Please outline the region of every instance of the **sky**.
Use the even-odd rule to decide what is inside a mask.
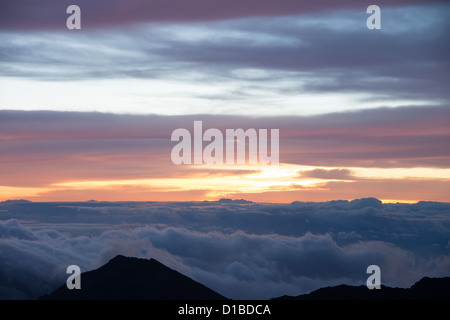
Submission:
[[[365,285],[367,267],[372,264],[380,265],[382,284],[407,288],[424,276],[440,277],[450,275],[450,43],[450,5],[447,1],[389,0],[227,0],[139,0],[99,1],[1,0],[0,5],[0,299],[34,299],[65,283],[67,265],[78,264],[83,272],[99,267],[118,254],[156,259],[231,299],[268,299],[284,295],[298,295],[325,286],[344,284]],[[182,128],[192,136],[192,148],[206,152],[213,142],[195,140],[194,121],[201,121],[203,132],[221,132],[227,145],[226,130],[264,130],[279,130],[279,164],[174,164],[170,155],[179,142],[171,138],[174,131]],[[81,30],[66,28],[68,5],[77,4],[81,10]],[[367,29],[367,6],[374,4],[381,8],[381,29]]]
[[[349,200],[365,197],[375,197],[385,202],[450,201],[449,50],[449,6],[443,1],[378,1],[381,11],[381,30],[369,30],[366,26],[368,1],[228,1],[224,3],[200,0],[168,1],[77,1],[81,11],[81,30],[68,30],[66,25],[68,1],[53,1],[2,1],[0,15],[0,200],[24,198],[35,201],[135,200],[160,200],[169,201],[216,200],[223,197],[271,202]],[[280,129],[279,165],[175,165],[170,158],[172,148],[177,144],[169,139],[176,128],[185,128],[192,133],[195,120],[202,121],[205,129]]]

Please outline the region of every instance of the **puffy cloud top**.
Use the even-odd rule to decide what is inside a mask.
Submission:
[[[373,197],[351,201],[334,201],[318,203],[267,204],[223,201],[215,202],[157,203],[122,203],[100,202],[39,204],[31,204],[7,203],[0,204],[0,257],[0,297],[5,298],[34,298],[50,291],[63,283],[67,277],[65,270],[69,264],[78,264],[84,272],[100,266],[118,254],[157,259],[228,297],[236,299],[270,298],[286,294],[297,295],[324,286],[342,284],[365,284],[367,265],[376,264],[381,267],[383,284],[408,287],[422,277],[449,275],[450,269],[449,234],[450,204],[427,202],[412,204],[383,204]]]

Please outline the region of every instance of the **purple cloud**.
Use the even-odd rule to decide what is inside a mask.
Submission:
[[[276,1],[272,0],[231,0],[226,2],[202,0],[188,0],[142,1],[137,0],[127,1],[117,1],[113,2],[104,0],[94,2],[85,0],[79,0],[75,3],[81,8],[83,16],[83,26],[90,27],[105,27],[144,22],[190,22],[218,20],[259,16],[275,16],[307,13],[317,11],[340,9],[345,8],[364,10],[373,3],[371,1],[351,0],[340,1],[324,0],[320,1],[310,0],[303,1],[291,0]],[[66,29],[66,8],[74,2],[69,0],[58,1],[44,0],[40,1],[38,7],[33,0],[4,0],[1,5],[0,16],[0,28],[5,29]],[[398,0],[394,2],[386,0],[379,0],[376,5],[392,7],[424,3],[424,0]],[[432,2],[445,2],[442,0],[436,0]],[[425,1],[429,3],[433,1]]]

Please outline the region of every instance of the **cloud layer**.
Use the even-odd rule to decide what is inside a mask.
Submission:
[[[225,5],[244,15],[241,19],[218,21],[213,18],[194,23],[183,23],[175,19],[169,23],[159,23],[147,18],[143,24],[122,26],[121,16],[107,15],[114,27],[95,29],[87,27],[76,33],[65,30],[65,15],[54,15],[61,20],[61,28],[44,31],[37,27],[34,33],[5,29],[0,35],[0,83],[5,89],[0,102],[6,108],[33,110],[74,110],[172,114],[193,114],[197,113],[254,115],[255,111],[263,115],[318,114],[342,110],[351,110],[384,106],[443,105],[449,98],[446,84],[450,68],[448,39],[449,19],[447,6],[439,2],[428,2],[415,6],[416,1],[395,2],[400,8],[387,5],[383,9],[383,29],[372,32],[365,27],[366,13],[359,1],[349,1],[347,6],[341,1],[314,1],[308,2],[286,1],[284,5],[274,1],[266,1],[268,8],[261,11],[273,12],[274,17],[258,17],[258,9],[266,6]],[[25,1],[14,1],[14,5],[4,4],[13,11],[1,10],[0,22],[26,25],[34,20],[14,18],[14,13],[23,14],[29,12]],[[41,13],[33,15],[47,23],[52,23],[53,19],[45,18],[64,3],[58,1],[47,8],[44,1]],[[309,6],[323,6],[328,9],[323,11],[308,10]],[[161,1],[140,3],[141,5],[163,6]],[[286,14],[277,13],[276,7],[287,6]],[[155,14],[155,10],[139,9],[139,13]],[[209,10],[193,10],[200,15],[208,15]],[[181,0],[180,6],[197,7]],[[126,16],[127,11],[118,4],[118,10]],[[215,3],[219,12],[228,12]],[[26,96],[18,94],[22,89],[28,92]],[[246,9],[255,10],[254,14],[248,14]],[[291,10],[288,6],[296,6],[299,10]],[[101,24],[102,17],[94,14]],[[126,6],[134,8],[127,0]],[[177,10],[168,10],[176,14]]]
[[[368,265],[375,264],[381,266],[383,283],[393,286],[409,286],[423,276],[444,276],[450,273],[450,244],[449,205],[441,203],[422,203],[414,205],[383,205],[377,199],[370,198],[351,201],[337,201],[325,203],[294,203],[285,205],[249,203],[235,201],[176,203],[85,203],[38,204],[3,203],[0,213],[0,246],[1,250],[0,283],[1,298],[32,298],[47,293],[66,280],[65,267],[75,263],[85,271],[98,267],[117,254],[150,258],[155,258],[219,292],[233,299],[266,299],[285,294],[305,293],[322,286],[344,283],[363,285],[367,276],[365,272]]]
[[[345,0],[338,3],[329,0],[321,1],[308,0],[300,2],[292,0],[275,1],[271,0],[231,0],[226,3],[221,3],[202,0],[181,0],[151,1],[142,2],[137,0],[129,1],[117,1],[113,3],[104,0],[93,3],[85,0],[79,0],[77,4],[85,15],[86,24],[90,27],[102,27],[114,25],[129,24],[143,22],[187,22],[229,19],[258,16],[271,16],[299,14],[317,11],[335,9],[344,7],[349,8],[365,9],[373,3],[369,1],[353,0]],[[66,0],[56,2],[45,0],[39,2],[39,11],[35,11],[35,3],[30,0],[4,0],[2,4],[0,19],[2,28],[28,29],[45,28],[61,28],[67,17],[65,13],[67,7],[73,3]],[[379,0],[377,4],[383,6],[393,6],[419,4],[425,2],[421,0],[399,0],[394,3],[387,0]],[[426,2],[445,2],[436,0]]]

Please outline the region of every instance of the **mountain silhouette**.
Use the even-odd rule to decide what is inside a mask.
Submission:
[[[101,267],[81,274],[81,289],[70,289],[64,284],[52,293],[38,298],[42,300],[223,300],[227,298],[201,284],[153,259],[143,259],[118,255]],[[432,278],[424,277],[409,288],[395,288],[384,286],[379,289],[370,290],[364,285],[358,286],[340,285],[332,287],[321,288],[306,294],[295,296],[282,296],[271,300],[450,300],[450,277],[438,278]]]
[[[381,285],[381,289],[374,289],[370,290],[365,286],[357,286],[341,285],[332,287],[320,288],[310,293],[297,296],[283,296],[272,300],[450,300],[450,277],[438,278],[432,278],[424,277],[409,288],[393,288]]]
[[[222,300],[226,298],[216,292],[180,273],[166,266],[154,259],[143,259],[118,255],[112,259],[106,264],[95,270],[89,271],[81,274],[81,289],[68,289],[65,283],[53,292],[40,298],[42,300]]]

